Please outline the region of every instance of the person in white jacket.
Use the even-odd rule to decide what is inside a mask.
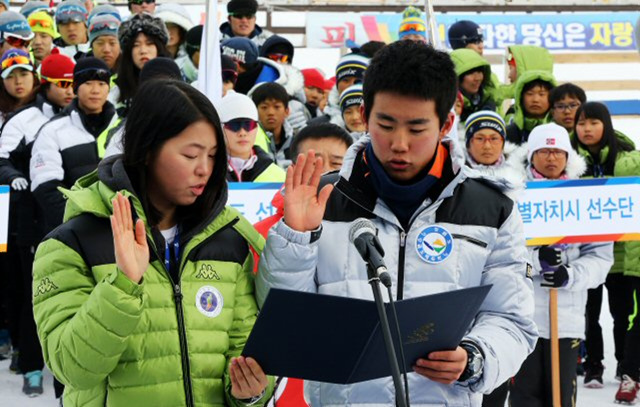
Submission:
[[[511,405],[521,407],[552,406],[549,306],[549,289],[558,289],[558,314],[561,402],[563,407],[575,406],[577,394],[577,380],[576,363],[581,339],[585,339],[585,310],[588,290],[603,284],[613,262],[613,243],[608,243],[576,244],[530,247],[529,252],[534,270],[533,276],[535,299],[535,310],[534,319],[538,327],[540,338],[533,353],[529,356],[512,382],[510,397]],[[586,171],[586,163],[571,147],[569,135],[564,127],[551,123],[536,127],[531,133],[528,140],[528,178],[533,181],[540,180],[577,179]]]

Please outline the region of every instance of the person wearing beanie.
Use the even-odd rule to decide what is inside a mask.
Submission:
[[[186,34],[194,25],[187,10],[182,5],[175,3],[162,3],[156,10],[155,17],[162,19],[166,25],[169,33],[169,39],[167,47],[171,57],[175,59],[185,58],[187,54],[184,46],[186,39]]]
[[[86,56],[90,49],[87,22],[88,24],[88,12],[83,2],[79,0],[63,0],[57,7],[55,17],[57,27],[61,37],[54,40],[54,44],[60,49],[62,53],[76,60]]]
[[[367,130],[363,120],[361,108],[363,104],[363,95],[362,84],[356,84],[349,87],[342,92],[340,96],[340,108],[342,113],[342,117],[345,123],[345,129],[357,138]]]
[[[309,69],[304,69],[301,71],[304,77],[305,105],[312,119],[318,116],[320,101],[324,98],[326,81],[323,74],[317,69],[311,68]]]
[[[145,13],[153,14],[156,9],[156,4],[155,0],[128,0],[128,7],[132,15],[138,14]]]
[[[237,81],[238,75],[238,67],[236,62],[230,57],[226,55],[221,55],[221,70],[223,85],[223,97],[226,96],[229,91],[233,90]]]
[[[34,35],[33,41],[31,43],[31,51],[33,55],[34,62],[36,66],[40,65],[41,61],[51,54],[51,50],[53,49],[53,41],[60,36],[59,35],[55,27],[54,21],[50,14],[46,11],[36,11],[29,14],[28,21]]]
[[[0,37],[1,45],[0,52],[5,52],[10,49],[14,48],[23,50],[29,52],[29,45],[34,36],[30,26],[26,18],[17,12],[11,11],[6,11],[0,15]]]
[[[31,188],[35,198],[44,214],[44,232],[47,233],[62,223],[65,201],[58,187],[71,188],[77,179],[94,170],[100,161],[106,139],[106,130],[117,117],[114,106],[107,99],[109,93],[110,73],[108,66],[101,60],[93,57],[86,57],[79,60],[73,70],[73,88],[77,96],[61,113],[42,127],[33,146],[30,168]]]
[[[118,19],[118,21],[122,22],[122,17],[120,13],[116,7],[110,4],[101,4],[92,9],[89,15],[88,20],[90,25],[92,19],[97,16],[104,15],[110,15]]]
[[[466,48],[472,49],[480,55],[483,55],[484,47],[484,38],[482,29],[479,25],[472,21],[466,20],[461,20],[451,25],[448,31],[448,36],[451,47],[454,50]]]
[[[423,42],[427,41],[426,25],[425,21],[422,17],[422,12],[418,9],[412,6],[408,6],[402,13],[402,19],[398,31],[398,40],[409,40]]]
[[[44,116],[49,118],[58,113],[72,102],[74,98],[73,75],[75,63],[72,59],[65,55],[60,54],[59,49],[54,49],[51,54],[43,60],[40,69],[41,84],[40,89],[40,93],[44,98],[43,104],[40,108]]]
[[[227,182],[285,182],[285,171],[277,166],[269,155],[260,147],[255,145],[256,136],[259,130],[258,117],[258,111],[252,99],[245,95],[230,91],[221,101],[219,111],[220,118],[225,136],[228,160]]]
[[[49,11],[49,3],[44,1],[29,0],[21,7],[19,12],[26,18],[28,19],[30,15],[36,12],[41,11]]]
[[[157,57],[169,57],[167,46],[169,39],[169,34],[165,25],[162,20],[147,13],[134,14],[130,19],[121,24],[118,35],[122,51],[121,61],[118,69],[117,88],[113,90],[109,100],[117,100],[118,106],[118,112],[121,117],[125,117],[129,105],[138,88],[140,72],[147,62]]]
[[[93,56],[105,62],[114,76],[117,71],[121,53],[120,43],[118,40],[118,31],[121,25],[120,21],[114,14],[95,14],[89,21],[89,42],[92,48]]]
[[[292,64],[294,53],[294,47],[290,41],[283,37],[274,34],[266,40],[264,44],[260,48],[260,56],[269,59],[278,63],[288,65]]]
[[[256,16],[258,5],[257,0],[232,0],[227,3],[228,21],[224,23],[220,26],[221,37],[221,41],[235,37],[244,37],[249,39],[255,43],[258,47],[262,46],[267,39],[274,34],[269,31],[263,29],[256,24]]]
[[[528,247],[529,262],[532,266],[532,278],[534,290],[534,319],[540,336],[534,350],[527,358],[511,382],[509,405],[518,406],[542,405],[547,406],[553,405],[551,377],[549,373],[549,356],[552,347],[549,318],[550,289],[556,289],[558,306],[559,374],[561,407],[575,406],[577,391],[577,379],[576,362],[579,352],[578,343],[585,338],[585,318],[575,318],[585,314],[588,290],[603,284],[614,261],[612,242],[599,243],[573,244]],[[544,124],[533,129],[527,142],[528,154],[527,178],[532,182],[547,180],[563,180],[579,178],[586,171],[586,163],[572,148],[568,132],[562,127],[555,124]]]
[[[185,48],[187,56],[188,57],[177,61],[177,62],[187,82],[193,83],[197,81],[200,58],[200,50],[203,33],[203,25],[196,25],[186,33]]]
[[[464,98],[464,104],[462,113],[459,118],[464,122],[471,114],[481,110],[489,110],[496,111],[501,102],[497,98],[497,91],[491,79],[491,66],[486,60],[474,51],[462,48],[451,52],[450,56],[454,63],[459,80],[459,89]]]

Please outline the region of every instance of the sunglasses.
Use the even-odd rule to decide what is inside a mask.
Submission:
[[[240,119],[242,120],[234,120],[224,124],[224,128],[225,128],[233,132],[238,132],[243,128],[247,133],[257,128],[258,124],[256,121],[252,120]]]
[[[31,19],[28,21],[31,28],[32,27],[33,28],[39,26],[43,28],[53,28],[53,22],[52,20],[42,19]]]
[[[280,53],[273,53],[268,55],[267,54],[268,59],[272,60],[276,62],[285,64],[289,62],[289,55]]]
[[[12,48],[27,48],[31,42],[31,40],[26,40],[19,38],[11,36],[8,36],[1,39],[5,42],[9,44]]]
[[[414,24],[406,24],[401,26],[400,30],[403,31],[413,31],[422,32],[426,31],[425,25],[416,23],[412,23]]]
[[[148,4],[155,3],[155,0],[129,0],[129,4],[141,5],[144,3]]]
[[[10,53],[5,60],[3,60],[1,64],[2,70],[3,70],[12,66],[17,65],[27,65],[31,66],[31,62],[29,58],[16,53]]]
[[[89,29],[90,32],[107,30],[114,31],[118,31],[119,27],[119,25],[120,24],[103,22],[104,23],[100,23],[92,24]]]
[[[255,14],[243,13],[229,13],[230,16],[239,19],[251,19],[255,17]]]
[[[57,87],[63,89],[67,89],[73,86],[73,80],[61,79],[53,79],[43,76],[41,76],[42,79],[48,82],[53,84]]]

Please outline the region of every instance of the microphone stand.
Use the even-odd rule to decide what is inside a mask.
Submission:
[[[368,281],[372,288],[373,293],[379,316],[382,331],[388,358],[392,373],[393,382],[395,387],[396,403],[397,407],[408,407],[405,392],[402,383],[400,370],[391,334],[390,327],[381,293],[380,284],[380,279],[376,271],[369,265],[367,265]],[[397,339],[401,341],[402,338]]]

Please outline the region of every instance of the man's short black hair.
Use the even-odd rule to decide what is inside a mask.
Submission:
[[[549,100],[551,107],[557,102],[567,97],[578,99],[582,105],[583,104],[586,103],[587,98],[584,90],[580,87],[572,83],[566,83],[554,88],[551,92],[549,96]]]
[[[553,84],[547,81],[541,79],[537,79],[532,81],[525,84],[522,91],[522,97],[527,92],[532,89],[536,87],[541,87],[547,90],[547,91],[551,91],[554,87]]]
[[[270,82],[268,83],[264,83],[257,87],[252,94],[252,99],[255,105],[257,106],[264,101],[268,99],[272,99],[280,101],[287,107],[290,97],[285,88],[281,85],[274,82]]]
[[[373,106],[375,95],[381,92],[387,92],[421,99],[434,101],[441,129],[444,125],[450,111],[456,99],[458,80],[452,60],[447,53],[435,50],[432,46],[420,42],[410,41],[397,41],[378,51],[372,60],[364,76],[363,90],[365,113],[364,117],[368,119]]]
[[[373,58],[379,50],[385,47],[387,45],[383,42],[379,41],[369,41],[361,46],[358,51],[369,58]]]
[[[332,123],[314,123],[303,128],[293,139],[290,148],[291,157],[295,160],[300,152],[299,147],[301,143],[307,140],[317,140],[331,138],[337,139],[344,142],[348,149],[353,143],[353,139],[347,131],[341,127]]]

